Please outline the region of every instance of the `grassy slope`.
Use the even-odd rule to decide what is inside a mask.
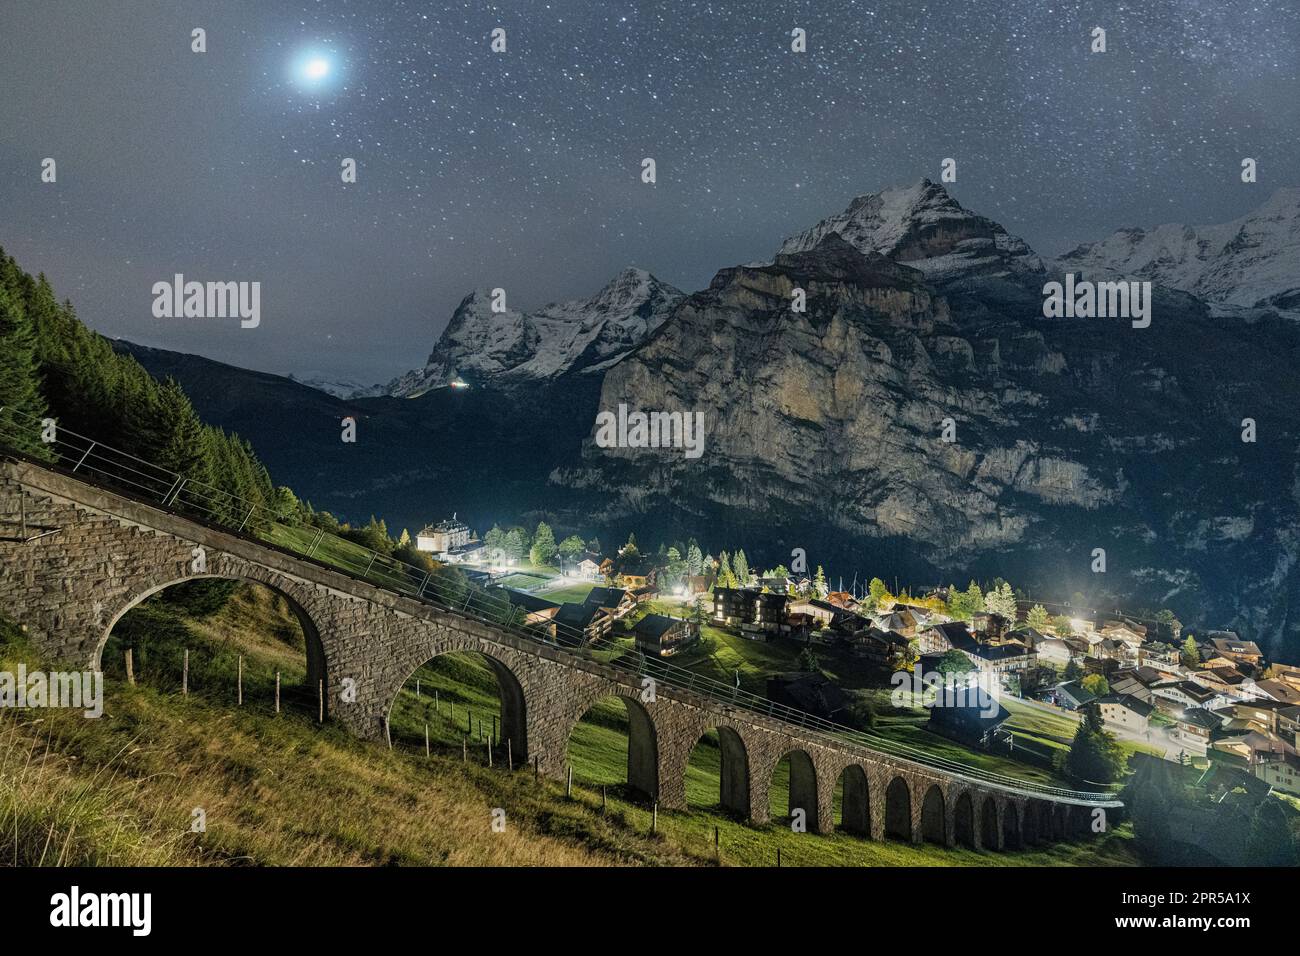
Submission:
[[[222,612],[183,625],[197,693],[180,697],[177,658],[156,641],[137,688],[112,678],[117,653],[104,655],[110,675],[106,716],[95,722],[61,711],[0,713],[0,861],[97,864],[185,864],[190,863],[540,865],[710,863],[717,826],[723,864],[768,865],[780,846],[784,865],[1014,865],[1132,863],[1125,830],[1098,844],[1026,853],[992,855],[865,841],[856,837],[795,834],[786,826],[752,827],[717,811],[719,751],[707,737],[694,753],[687,781],[691,812],[659,814],[659,835],[649,836],[651,811],[625,788],[626,716],[619,702],[603,702],[579,725],[570,743],[576,799],[565,800],[562,786],[534,780],[528,771],[504,772],[500,749],[493,769],[486,768],[485,745],[476,743],[464,765],[461,756],[467,710],[487,729],[499,710],[492,673],[474,657],[449,656],[421,669],[396,703],[393,720],[395,750],[358,742],[334,727],[316,725],[310,695],[299,701],[287,689],[304,674],[295,627],[282,603],[264,589],[244,587]],[[234,708],[233,660],[244,655],[246,706]],[[275,669],[283,671],[288,709],[277,717],[270,703]],[[19,658],[34,663],[18,641],[0,645],[0,667],[11,669]],[[208,829],[202,836],[188,832],[193,807],[206,809]],[[151,633],[175,614],[153,606],[143,629]],[[774,783],[773,812],[785,811],[785,781],[779,769]],[[507,810],[507,832],[494,834],[489,824],[494,806]],[[600,812],[600,784],[608,786],[608,812]],[[431,757],[424,754],[424,723],[434,744]],[[118,640],[133,641],[129,624]]]

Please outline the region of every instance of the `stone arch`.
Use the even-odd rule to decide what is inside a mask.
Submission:
[[[94,671],[102,670],[102,654],[115,626],[126,614],[149,598],[174,586],[200,580],[223,580],[244,582],[264,586],[284,598],[303,632],[306,651],[306,686],[312,688],[321,686],[328,690],[329,679],[327,658],[321,636],[312,614],[304,606],[309,602],[303,590],[290,580],[253,565],[245,568],[185,575],[151,583],[132,592],[108,618],[96,640],[90,665]],[[325,693],[325,709],[327,717],[329,710],[329,694]],[[221,555],[212,555],[209,560],[217,561]]]
[[[1021,849],[1023,845],[1020,808],[1014,801],[1008,800],[1003,803],[1002,824],[1003,847],[1007,849]]]
[[[938,783],[931,785],[927,790],[922,801],[921,818],[921,835],[923,840],[943,845],[947,845],[945,796],[942,789]]]
[[[1021,844],[1027,848],[1036,845],[1040,840],[1039,814],[1037,804],[1028,801],[1023,808],[1021,822]]]
[[[733,728],[726,726],[714,726],[696,736],[686,753],[682,766],[683,786],[684,791],[684,778],[689,769],[691,755],[711,729],[717,735],[720,762],[719,771],[719,805],[724,810],[747,818],[750,813],[750,775],[748,751],[741,735]]]
[[[954,842],[958,845],[973,849],[977,848],[976,835],[976,824],[973,800],[969,791],[963,790],[955,801],[953,809],[953,824],[952,829]]]
[[[980,812],[980,843],[982,848],[990,850],[998,849],[1001,845],[999,837],[1001,833],[998,819],[997,802],[993,796],[986,796],[983,801]]]
[[[911,842],[913,838],[911,795],[907,781],[901,777],[894,777],[888,785],[885,794],[885,836]]]
[[[508,664],[483,647],[471,645],[462,647],[452,646],[435,649],[429,656],[406,669],[405,677],[396,684],[383,709],[384,721],[388,720],[403,688],[419,668],[450,654],[464,654],[476,656],[486,662],[496,680],[501,711],[500,738],[502,742],[509,741],[510,752],[517,764],[528,760],[528,711],[527,698],[522,683]]]
[[[567,747],[574,731],[585,715],[600,701],[611,698],[623,702],[628,718],[628,752],[626,773],[628,786],[651,800],[658,800],[660,791],[659,780],[659,755],[658,734],[653,719],[634,691],[615,685],[610,685],[601,692],[591,695],[568,723],[567,730],[562,739],[563,747]]]
[[[816,766],[808,752],[799,748],[788,750],[774,765],[769,775],[769,794],[770,792],[770,781],[777,767],[783,759],[789,758],[788,812],[791,816],[796,809],[803,809],[809,832],[820,832],[823,822],[820,818]]]
[[[839,779],[843,784],[843,791],[841,801],[841,817],[840,828],[847,832],[865,835],[871,835],[871,813],[868,777],[864,768],[858,764],[848,764],[841,773]]]

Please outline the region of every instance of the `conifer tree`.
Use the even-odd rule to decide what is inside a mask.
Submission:
[[[43,454],[45,450],[40,439],[40,420],[46,416],[47,408],[41,392],[36,349],[36,336],[23,303],[15,298],[7,288],[0,286],[0,408],[0,435],[6,443],[24,451]]]

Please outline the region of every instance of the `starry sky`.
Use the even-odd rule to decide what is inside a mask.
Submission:
[[[1069,3],[1046,0],[663,0],[529,0],[501,5],[420,0],[5,0],[0,7],[0,244],[30,272],[43,271],[99,332],[262,370],[374,383],[421,364],[460,299],[474,288],[504,286],[515,309],[592,294],[625,265],[637,265],[688,291],[704,287],[718,268],[771,256],[784,237],[844,208],[853,196],[938,175],[943,157],[958,159],[954,197],[1051,255],[1126,225],[1225,222],[1262,203],[1276,187],[1300,185],[1300,5],[1293,0],[1145,0]],[[179,272],[193,279],[261,281],[261,326],[242,330],[237,321],[154,318],[151,286]],[[1240,183],[1241,157],[1258,159],[1259,183]],[[1107,29],[1108,53],[1089,53],[1092,27]],[[57,158],[58,183],[40,182],[42,158]],[[807,30],[807,53],[790,52],[790,30]],[[641,183],[642,158],[656,159],[658,183]],[[357,183],[340,181],[342,158],[357,159]],[[192,28],[207,31],[207,53],[190,52]],[[506,53],[489,49],[493,28],[506,29]]]

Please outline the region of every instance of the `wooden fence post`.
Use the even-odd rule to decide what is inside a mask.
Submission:
[[[239,655],[238,659],[237,680],[237,705],[242,707],[242,674],[243,670],[242,665],[242,655]]]
[[[567,768],[566,791],[566,798],[572,798],[572,784],[573,774],[572,767],[571,765]]]
[[[513,770],[512,740],[508,739],[507,740],[508,770],[512,772]]]
[[[184,651],[183,668],[183,695],[188,696],[188,682],[189,660],[189,651],[187,647]]]
[[[128,683],[133,686],[135,685],[135,679],[133,665],[133,649],[128,647],[125,651],[125,661],[126,675]]]
[[[279,671],[277,669],[275,677],[275,710],[276,714],[280,714],[281,699],[280,701],[281,681],[281,676]]]
[[[427,758],[430,754],[430,749],[429,732],[428,723],[425,721],[424,727],[426,754]]]
[[[318,680],[318,722],[323,724],[324,697],[323,692],[323,679]]]

